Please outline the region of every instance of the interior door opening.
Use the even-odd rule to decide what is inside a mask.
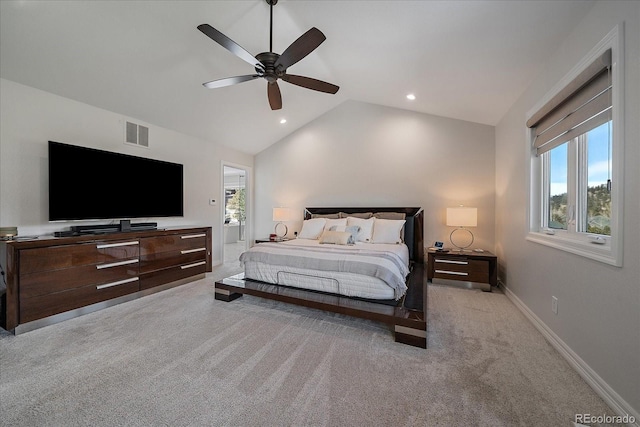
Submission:
[[[247,237],[247,170],[238,167],[223,165],[224,208],[223,225],[223,263],[228,264],[238,262],[239,257],[242,252],[246,250]]]

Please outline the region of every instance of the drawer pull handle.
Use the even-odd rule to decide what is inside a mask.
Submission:
[[[206,233],[201,233],[203,234],[184,235],[181,236],[181,239],[188,239],[195,238],[206,237]]]
[[[128,260],[111,263],[106,264],[102,264],[96,265],[97,270],[98,269],[102,269],[115,267],[125,265],[131,264],[138,263],[138,259],[130,259],[132,260]]]
[[[96,289],[99,290],[128,283],[133,282],[139,280],[139,278],[137,277],[132,277],[134,278],[130,278],[118,281],[100,285],[96,286]]]
[[[462,272],[458,272],[443,270],[435,270],[436,273],[446,274],[453,275],[464,276],[468,276],[468,273]]]
[[[128,242],[123,242],[117,243],[105,244],[97,245],[96,248],[98,249],[102,249],[116,247],[125,246],[138,245],[140,241],[132,241]]]
[[[442,263],[451,264],[464,265],[468,265],[468,261],[456,261],[452,260],[436,259],[435,262]]]
[[[185,269],[191,268],[203,265],[207,264],[206,263],[206,261],[202,261],[195,263],[186,265],[182,265],[180,268],[184,270]]]
[[[185,250],[181,250],[181,254],[186,254],[198,252],[207,250],[206,249],[206,247],[202,247],[204,248],[200,248]]]

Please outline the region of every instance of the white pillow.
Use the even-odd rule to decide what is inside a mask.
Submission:
[[[375,243],[397,244],[402,243],[402,238],[401,233],[406,220],[398,220],[376,219],[373,229],[372,242]]]
[[[376,218],[365,219],[353,217],[347,217],[347,226],[359,226],[360,228],[356,238],[356,241],[371,243],[374,225]]]
[[[342,227],[346,227],[347,223],[347,218],[344,218],[340,219],[327,219],[324,228],[324,230],[330,230],[332,226]],[[341,230],[339,231],[343,231],[345,230]]]
[[[314,219],[303,220],[303,224],[302,229],[298,235],[298,238],[303,239],[317,240],[320,236],[324,230],[324,227],[327,220],[324,218],[316,218]]]

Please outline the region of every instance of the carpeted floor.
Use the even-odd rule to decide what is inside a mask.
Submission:
[[[226,266],[199,281],[18,336],[0,333],[0,425],[5,426],[450,426],[573,426],[574,413],[614,414],[499,290],[489,293],[429,284],[428,350],[395,343],[386,325],[245,296],[228,304],[214,299],[214,280],[240,271],[236,266]]]

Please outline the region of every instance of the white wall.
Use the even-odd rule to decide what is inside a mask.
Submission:
[[[583,21],[550,59],[544,72],[525,92],[496,128],[496,233],[497,249],[503,269],[502,276],[508,288],[543,324],[583,362],[588,372],[625,412],[635,407],[636,420],[640,404],[640,177],[638,173],[640,162],[640,2],[621,2],[603,1],[597,3]],[[625,106],[625,142],[624,257],[621,269],[525,240],[527,201],[527,141],[525,137],[525,114],[616,25],[625,20],[626,67]],[[558,314],[554,315],[551,310],[551,296],[558,297]]]
[[[443,240],[448,243],[451,228],[445,226],[445,208],[461,205],[478,207],[478,227],[472,230],[476,237],[474,246],[494,250],[494,198],[495,178],[494,127],[353,101],[349,100],[257,155],[255,159],[255,237],[264,237],[273,231],[272,208],[280,206],[297,209],[299,220],[289,223],[290,234],[301,227],[303,207],[316,206],[402,206],[423,207],[425,211],[425,244],[432,245],[434,240]]]
[[[220,207],[208,205],[209,198],[221,199],[221,160],[252,167],[253,156],[231,149],[124,116],[6,80],[0,78],[0,226],[18,226],[19,235],[39,235],[67,229],[71,225],[79,225],[87,222],[48,222],[48,166],[47,141],[50,140],[184,164],[185,191],[184,218],[161,218],[135,219],[134,222],[155,221],[160,227],[181,226],[212,226],[214,235],[213,242],[213,260],[215,265],[221,258],[221,240],[218,235],[221,228]],[[124,144],[124,124],[126,120],[149,126],[150,149]],[[136,184],[143,188],[153,182]]]

